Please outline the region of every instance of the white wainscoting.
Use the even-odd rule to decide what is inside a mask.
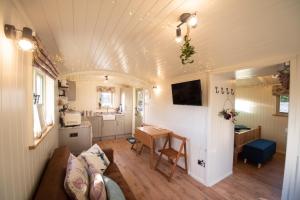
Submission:
[[[57,128],[55,127],[35,150],[29,150],[29,145],[33,135],[32,128],[32,56],[30,52],[25,53],[18,49],[15,41],[6,39],[3,29],[5,23],[14,24],[17,29],[29,24],[24,23],[23,18],[11,0],[1,0],[0,3],[0,111],[1,109],[0,121],[0,199],[7,199],[11,200],[28,199],[32,196],[46,162],[53,150],[58,144]]]

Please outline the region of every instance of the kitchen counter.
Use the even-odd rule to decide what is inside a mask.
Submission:
[[[104,112],[100,113],[102,112],[96,112],[91,116],[97,116],[110,115],[116,115],[116,116],[120,115],[124,115],[124,113],[113,113],[107,112],[109,113]]]
[[[61,127],[59,128],[62,129],[68,129],[83,128],[90,128],[92,126],[90,121],[86,120],[83,120],[80,125],[76,126]]]

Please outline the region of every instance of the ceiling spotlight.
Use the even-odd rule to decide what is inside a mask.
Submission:
[[[194,14],[189,17],[187,22],[190,27],[195,28],[197,26],[198,20],[196,16],[196,14]]]
[[[23,50],[26,51],[33,50],[34,48],[32,33],[32,29],[28,28],[29,27],[24,27],[23,30],[19,30],[15,28],[15,26],[7,24],[5,24],[4,29],[5,34],[7,38],[12,39],[16,39],[17,35],[16,33],[17,31],[22,32],[22,35],[18,42],[19,47]]]
[[[177,43],[178,43],[182,42],[181,31],[180,27],[177,27],[176,32],[176,39],[175,39]]]

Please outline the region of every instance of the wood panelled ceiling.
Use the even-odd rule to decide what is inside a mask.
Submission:
[[[300,52],[300,0],[247,0],[243,1],[237,0],[108,0],[18,0],[32,22],[36,32],[52,55],[61,55],[64,59],[64,63],[60,67],[61,73],[66,73],[95,70],[117,72],[132,75],[150,81],[154,81],[188,73],[236,64],[246,61],[263,58],[269,56]],[[178,22],[178,17],[185,12],[197,12],[199,23],[196,29],[191,31],[192,44],[196,47],[195,64],[182,66],[179,58],[180,46],[175,43],[175,29]]]

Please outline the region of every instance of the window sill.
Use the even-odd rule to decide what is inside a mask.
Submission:
[[[280,113],[275,113],[277,114],[273,114],[273,116],[282,117],[288,117],[288,114]]]
[[[39,144],[43,141],[53,128],[54,128],[55,124],[52,125],[47,127],[47,129],[43,132],[41,137],[36,139],[35,138],[33,144],[29,146],[29,150],[33,150],[37,148]]]

